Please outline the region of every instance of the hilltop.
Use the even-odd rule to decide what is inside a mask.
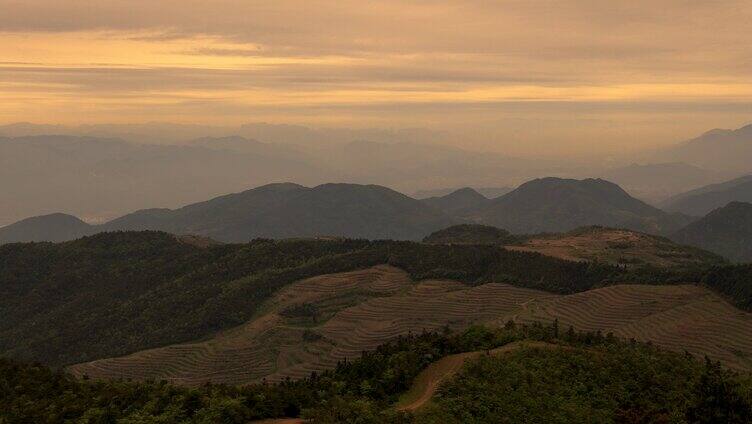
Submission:
[[[28,218],[5,227],[0,228],[0,244],[8,243],[41,241],[58,242],[66,241],[83,237],[95,233],[94,227],[86,223],[74,216],[60,213],[50,214],[50,215]]]
[[[510,243],[507,249],[535,252],[568,260],[598,262],[631,267],[647,266],[662,267],[688,267],[702,265],[723,264],[724,258],[697,248],[680,245],[666,238],[629,230],[594,226],[590,226],[559,234],[547,234],[528,236],[519,243]]]
[[[689,221],[686,217],[669,214],[632,197],[617,185],[601,179],[588,179],[580,180],[556,178],[543,178],[527,182],[508,194],[492,200],[484,207],[467,214],[467,218],[479,223],[496,226],[517,234],[528,234],[546,232],[561,232],[588,225],[598,225],[631,229],[651,233],[665,233],[678,229]]]

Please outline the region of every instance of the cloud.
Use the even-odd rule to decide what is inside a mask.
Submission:
[[[0,92],[5,102],[0,108],[0,121],[35,120],[49,116],[61,122],[136,120],[152,117],[185,121],[240,122],[246,113],[278,120],[407,124],[411,121],[440,126],[461,119],[467,127],[497,124],[497,135],[511,131],[508,116],[527,119],[551,111],[546,104],[566,104],[556,111],[585,123],[596,111],[578,106],[602,102],[602,116],[611,115],[612,102],[632,102],[631,114],[656,114],[655,104],[665,104],[665,121],[691,115],[689,126],[712,124],[718,119],[712,108],[752,102],[748,81],[752,80],[752,4],[748,1],[700,2],[687,0],[577,1],[469,0],[429,1],[295,0],[279,1],[115,0],[0,0]],[[692,105],[692,113],[673,110],[671,104]],[[739,119],[745,109],[737,106],[727,119]],[[462,118],[447,119],[446,110]]]

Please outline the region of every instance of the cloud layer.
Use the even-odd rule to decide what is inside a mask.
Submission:
[[[0,0],[0,122],[27,121],[65,123],[162,121],[232,123],[261,120],[326,125],[432,126],[455,130],[485,147],[543,150],[588,148],[595,140],[614,151],[682,137],[712,126],[737,126],[752,117],[752,3],[745,0],[717,2],[677,1],[441,1],[278,1],[163,1]],[[523,140],[534,141],[523,148],[518,145]],[[634,132],[644,135],[635,141]]]

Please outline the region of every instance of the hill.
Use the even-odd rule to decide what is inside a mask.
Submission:
[[[363,250],[370,245],[363,241],[292,240],[279,242],[260,240],[244,245],[212,245],[201,247],[168,234],[153,232],[127,233],[104,233],[65,243],[8,244],[0,247],[0,308],[4,312],[0,324],[0,354],[58,365],[123,354],[155,346],[191,340],[230,327],[242,324],[253,315],[257,306],[279,288],[299,279],[321,274],[371,266],[386,261],[378,250]]]
[[[441,188],[439,189],[419,190],[414,193],[413,197],[420,199],[424,199],[432,197],[443,197],[462,188]],[[511,187],[473,187],[472,189],[488,199],[499,197],[513,190]]]
[[[499,245],[512,244],[518,242],[519,238],[511,234],[507,231],[495,227],[476,224],[460,224],[437,231],[424,238],[423,242],[431,244],[492,244]]]
[[[679,228],[688,220],[680,216],[673,216],[632,197],[617,185],[601,179],[574,180],[549,177],[530,181],[522,185],[512,192],[493,200],[487,205],[468,214],[467,217],[477,222],[506,229],[513,233],[524,234],[547,232],[562,232],[588,225],[598,225],[631,229],[651,233],[667,233]]]
[[[752,203],[732,202],[711,212],[701,219],[674,233],[671,238],[678,242],[699,247],[721,255],[734,261],[747,262],[752,261]]]
[[[666,211],[678,212],[694,216],[703,216],[713,210],[724,206],[730,202],[736,201],[747,202],[752,202],[752,176],[751,174],[722,183],[709,185],[674,196],[665,201],[661,205]]]
[[[180,234],[191,234],[208,237],[223,242],[243,242],[258,238],[276,238],[334,236],[375,239],[419,240],[429,233],[457,222],[454,218],[433,207],[384,187],[374,185],[326,184],[310,188],[290,183],[266,185],[239,193],[223,196],[177,209],[147,209],[138,211],[88,229],[82,234],[58,230],[54,225],[60,219],[41,218],[0,229],[0,239],[39,240],[70,240],[84,234],[109,231],[154,230]],[[49,237],[44,236],[49,230]]]
[[[527,323],[559,321],[564,328],[572,325],[577,330],[611,332],[623,338],[633,338],[679,352],[688,351],[697,355],[708,355],[735,369],[752,370],[752,346],[747,342],[752,336],[752,314],[741,312],[707,289],[689,285],[654,286],[646,285],[618,285],[564,296],[498,283],[489,283],[470,287],[456,281],[431,279],[415,282],[402,270],[384,265],[370,269],[316,277],[295,283],[281,290],[260,308],[264,312],[241,326],[202,341],[161,347],[115,358],[102,359],[68,367],[74,375],[96,378],[164,379],[176,384],[197,386],[208,382],[234,384],[304,378],[311,373],[333,368],[340,360],[357,358],[361,353],[402,335],[447,329],[460,330],[479,323],[501,324],[511,320]],[[685,325],[694,320],[706,323],[701,326]]]
[[[666,238],[629,230],[592,226],[580,228],[566,233],[536,235],[523,238],[521,242],[512,242],[506,247],[510,249],[534,252],[569,260],[595,262],[632,267],[648,266],[661,267],[691,267],[699,265],[723,264],[724,259],[712,253],[696,248],[677,244]]]
[[[70,240],[83,237],[95,233],[94,227],[73,216],[59,213],[55,214],[28,218],[5,227],[0,228],[0,244],[20,242],[45,241],[58,242]]]
[[[473,189],[471,188],[462,188],[443,196],[426,198],[420,201],[449,215],[453,215],[462,214],[470,210],[476,209],[487,203],[488,199]]]
[[[419,239],[431,231],[451,224],[453,220],[447,215],[416,200],[384,187],[372,185],[340,184],[326,184],[311,188],[289,183],[267,185],[240,193],[225,196],[174,210],[143,211],[120,218],[103,226],[103,230],[130,230],[153,229],[179,234],[191,233],[226,242],[247,241],[257,237],[274,238],[336,236],[373,239]]]
[[[613,343],[602,346],[574,346],[565,343],[555,344],[529,342],[512,349],[499,349],[482,352],[468,358],[458,374],[442,385],[430,404],[417,412],[413,422],[417,424],[503,422],[562,422],[709,422],[742,423],[752,419],[752,407],[748,396],[742,394],[749,384],[745,379],[726,373],[710,361],[703,366],[689,358],[683,358],[647,347]]]

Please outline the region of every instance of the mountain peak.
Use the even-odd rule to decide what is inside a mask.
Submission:
[[[510,230],[515,233],[560,232],[588,225],[599,225],[628,228],[651,233],[662,232],[676,224],[667,214],[632,197],[618,185],[599,178],[589,178],[581,180],[553,177],[545,177],[526,182],[510,193],[490,201],[487,206],[469,216],[470,219]]]
[[[51,214],[27,218],[2,228],[0,228],[0,244],[18,242],[47,241],[59,242],[78,238],[93,233],[93,227],[78,218],[74,216],[62,213]]]

